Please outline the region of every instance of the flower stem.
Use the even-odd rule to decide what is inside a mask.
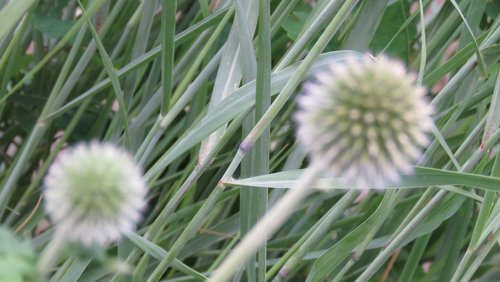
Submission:
[[[64,229],[55,230],[52,240],[48,244],[43,250],[39,261],[37,265],[37,269],[41,276],[47,277],[50,272],[51,268],[53,268],[57,261],[59,257],[60,252],[67,242],[64,233]]]
[[[247,234],[243,239],[215,271],[213,275],[208,281],[219,282],[228,281],[235,272],[245,263],[247,259],[257,251],[259,247],[263,245],[269,237],[273,235],[279,228],[292,214],[296,206],[312,191],[311,187],[315,182],[319,173],[323,167],[321,163],[317,163],[307,169],[298,181],[296,186],[286,193],[284,197],[275,204],[266,214]]]

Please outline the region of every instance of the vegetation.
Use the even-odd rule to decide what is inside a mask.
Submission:
[[[499,253],[500,235],[500,15],[500,2],[492,0],[310,0],[0,0],[0,281],[204,281],[216,273],[235,281],[500,281]],[[297,97],[305,84],[332,64],[340,64],[368,53],[397,59],[416,77],[415,84],[426,88],[424,95],[433,111],[428,143],[412,170],[399,169],[400,180],[360,190],[318,166],[307,152],[333,148],[305,148],[296,121]],[[57,220],[50,216],[56,207],[44,208],[48,169],[81,143],[104,143],[125,149],[141,169],[148,188],[142,219],[132,232],[124,232],[120,241],[86,245],[95,238],[116,238],[111,229],[83,240],[81,232],[62,242],[57,223],[64,221],[59,210]],[[261,237],[247,237],[263,216],[300,186],[308,188],[290,207],[266,216],[275,220],[271,229],[252,231]],[[124,194],[122,186],[109,189],[135,205],[130,214],[136,214],[143,201],[142,181],[133,192],[140,200]],[[95,167],[81,167],[98,175],[110,160],[92,155]],[[245,237],[252,245],[242,256],[236,251]],[[100,211],[109,212],[98,192],[93,186]],[[128,156],[118,152],[124,165],[136,174]],[[81,187],[100,181],[83,178]],[[102,178],[115,180],[123,171]],[[390,140],[379,140],[381,149]],[[235,264],[226,272],[222,266]],[[92,205],[87,192],[85,202]],[[109,209],[117,209],[114,200]]]

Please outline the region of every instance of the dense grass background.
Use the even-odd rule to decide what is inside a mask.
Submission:
[[[295,141],[292,115],[295,109],[294,97],[310,73],[329,62],[362,53],[384,53],[402,60],[417,75],[420,83],[428,87],[428,97],[436,110],[434,135],[414,176],[406,176],[396,189],[365,191],[343,189],[332,179],[321,179],[316,186],[320,189],[296,207],[294,215],[238,273],[234,281],[418,281],[500,281],[500,200],[500,155],[498,151],[500,116],[500,2],[492,0],[435,1],[383,0],[307,1],[295,0],[160,0],[99,0],[78,2],[71,0],[0,0],[0,213],[3,228],[15,232],[22,242],[1,233],[0,269],[22,268],[30,273],[30,264],[51,240],[52,229],[43,209],[42,179],[60,149],[82,141],[105,140],[127,148],[143,168],[150,190],[148,208],[136,233],[127,236],[117,244],[89,250],[71,244],[61,256],[59,264],[51,275],[51,281],[158,281],[194,281],[206,279],[262,215],[295,183],[308,161],[303,150]],[[15,245],[21,259],[6,259],[7,247]]]

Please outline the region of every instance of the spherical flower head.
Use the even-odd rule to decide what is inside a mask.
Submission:
[[[88,246],[97,244],[99,245],[118,240],[122,234],[133,230],[136,224],[141,218],[141,212],[145,205],[145,198],[147,191],[146,183],[139,168],[127,152],[110,144],[102,144],[94,142],[88,144],[80,144],[73,148],[63,151],[50,168],[44,182],[45,189],[44,193],[46,210],[57,229],[62,230],[69,241],[78,241]]]
[[[421,155],[421,147],[428,144],[427,134],[432,128],[432,109],[425,99],[425,89],[415,85],[416,75],[407,72],[403,64],[398,61],[382,56],[374,59],[368,56],[360,58],[348,58],[344,63],[333,63],[324,71],[317,73],[315,79],[307,83],[298,99],[299,109],[295,117],[298,125],[297,137],[309,153],[312,162],[320,162],[328,174],[341,179],[348,185],[359,188],[382,187],[389,183],[396,184],[400,179],[400,173],[412,173],[412,166]]]

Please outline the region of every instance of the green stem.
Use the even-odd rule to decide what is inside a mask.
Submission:
[[[37,265],[37,270],[43,277],[47,277],[51,270],[56,264],[58,260],[60,252],[67,242],[65,237],[66,227],[61,229],[56,229],[52,239],[44,249],[42,252],[40,259]]]
[[[229,281],[232,276],[245,262],[248,257],[254,254],[279,228],[292,214],[296,206],[312,191],[311,187],[315,182],[323,167],[322,163],[316,163],[305,171],[297,183],[295,187],[288,191],[266,214],[247,234],[240,243],[233,250],[229,255],[215,271],[208,281],[217,282]]]

